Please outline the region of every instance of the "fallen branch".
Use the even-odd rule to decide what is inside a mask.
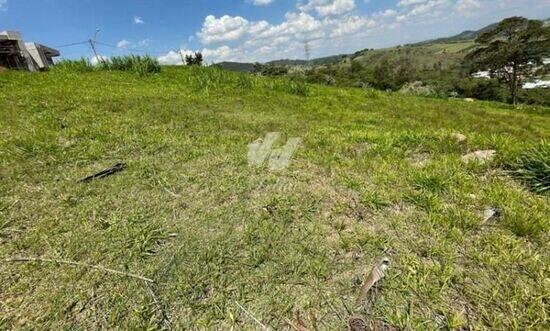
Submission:
[[[25,262],[36,262],[53,263],[69,265],[82,267],[96,270],[128,277],[138,279],[144,281],[148,283],[154,283],[154,280],[138,275],[124,272],[108,268],[103,267],[98,265],[93,265],[74,261],[64,260],[49,259],[45,258],[21,257],[16,258],[8,258],[3,261],[8,263]]]
[[[390,262],[388,258],[383,258],[377,265],[373,267],[372,271],[370,273],[367,277],[361,289],[360,294],[357,301],[357,306],[362,306],[366,298],[368,291],[379,281],[384,277],[386,269],[389,267]]]
[[[111,167],[106,169],[93,175],[92,175],[80,180],[79,182],[87,182],[96,179],[100,179],[111,175],[117,172],[121,171],[126,167],[126,163],[118,163]]]

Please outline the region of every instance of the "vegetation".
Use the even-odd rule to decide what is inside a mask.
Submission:
[[[482,45],[468,55],[467,59],[473,63],[472,67],[475,71],[488,70],[492,76],[505,83],[510,92],[512,104],[516,104],[518,100],[518,93],[526,79],[532,78],[535,74],[537,69],[544,65],[543,60],[550,56],[550,26],[544,26],[543,22],[538,20],[531,20],[520,17],[512,17],[502,21],[493,29],[486,32],[477,38],[476,42]]]
[[[193,55],[190,54],[185,56],[185,61],[186,65],[191,66],[201,66],[203,62],[203,57],[202,53],[198,52],[194,52],[196,53]]]
[[[103,61],[98,64],[99,69],[102,70],[130,71],[141,75],[156,73],[160,72],[161,68],[157,60],[149,56],[130,55],[128,56],[115,56]]]
[[[94,70],[94,67],[89,60],[85,58],[80,58],[82,59],[75,60],[63,59],[56,63],[53,69],[54,71],[77,72],[89,72]]]
[[[550,194],[550,142],[544,141],[538,145],[527,150],[518,157],[516,161],[508,165],[512,170],[513,175],[524,182],[532,189],[536,192],[546,194]]]
[[[494,37],[503,33],[502,26],[510,23],[504,22],[500,24],[493,24],[477,31],[466,31],[456,36],[384,49],[366,49],[347,56],[337,56],[321,63],[313,61],[311,67],[304,62],[275,61],[264,65],[256,64],[254,72],[268,76],[279,76],[283,75],[303,79],[311,83],[349,87],[373,87],[381,90],[404,91],[411,90],[403,87],[419,81],[424,86],[430,86],[431,97],[462,97],[513,103],[514,100],[524,103],[550,106],[550,89],[518,90],[514,92],[502,85],[503,78],[498,69],[502,67],[503,62],[499,60],[492,61],[491,57],[503,55],[484,53],[489,57],[482,57],[482,50],[490,50],[482,43],[490,36],[498,44]],[[549,27],[541,28],[542,21],[531,21],[520,18],[513,18],[522,22],[531,22],[532,27],[522,33],[518,32],[514,44],[523,45],[513,48],[514,52],[520,48],[524,58],[534,60],[527,63],[538,64],[531,73],[527,70],[531,65],[521,65],[521,79],[515,83],[518,88],[528,79],[548,79],[549,65],[540,66],[541,56],[548,53],[549,46],[541,34],[543,30],[547,31]],[[492,78],[474,78],[471,73],[481,69],[489,69],[494,64]]]
[[[500,166],[499,158],[482,164],[465,164],[460,156],[475,150],[492,149],[505,159],[514,160],[550,136],[549,108],[526,106],[513,112],[508,104],[427,98],[376,90],[312,85],[286,78],[270,78],[232,73],[211,67],[163,67],[162,73],[141,77],[130,72],[96,70],[85,72],[54,70],[44,73],[5,72],[0,77],[0,281],[0,329],[161,329],[257,329],[258,321],[273,329],[288,328],[288,322],[295,324],[297,311],[308,325],[313,315],[320,329],[346,329],[351,313],[381,326],[408,329],[548,329],[549,261],[548,244],[550,204],[547,196],[532,192]],[[303,140],[288,169],[276,172],[247,164],[247,145],[273,131]],[[369,292],[365,308],[354,307],[364,275],[384,255],[391,261],[386,277]],[[45,262],[4,262],[5,258],[23,257],[76,261],[151,278],[155,284],[95,269]],[[122,161],[128,168],[110,177],[82,184],[78,180]],[[499,218],[486,222],[483,214],[488,207],[500,210]],[[538,161],[525,161],[525,167],[538,173]],[[458,143],[452,134],[462,132],[468,140]],[[538,160],[536,153],[528,153],[530,160]]]
[[[87,59],[83,58],[78,60],[69,60],[65,59],[60,61],[53,67],[54,71],[73,72],[88,72],[96,70],[103,71],[127,71],[136,73],[143,76],[144,75],[155,73],[160,73],[161,67],[157,60],[148,56],[128,55],[130,56],[115,56],[108,59],[105,59],[94,65]]]

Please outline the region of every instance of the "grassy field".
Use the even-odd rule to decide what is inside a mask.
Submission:
[[[104,72],[72,73],[63,71],[35,74],[12,72],[0,73],[0,329],[163,329],[257,329],[262,324],[271,329],[292,329],[298,311],[309,329],[346,329],[350,315],[360,316],[379,327],[402,329],[550,329],[549,196],[537,195],[509,176],[500,164],[550,137],[550,110],[546,108],[513,108],[504,104],[421,98],[372,90],[331,88],[236,74],[205,68],[164,68],[160,74],[143,77],[130,73]],[[247,165],[248,145],[270,132],[281,132],[284,138],[299,137],[303,140],[288,169],[277,171]],[[369,292],[367,305],[355,307],[363,276],[385,255],[392,261],[384,279]],[[47,262],[7,262],[18,257],[64,260],[107,268],[152,279],[154,283],[86,267]],[[498,158],[484,164],[464,164],[460,156],[481,149],[496,149]],[[119,162],[127,163],[126,170],[104,179],[83,183],[78,180]],[[501,216],[484,223],[482,215],[487,208],[498,208]],[[459,144],[452,134],[463,133],[468,140]]]

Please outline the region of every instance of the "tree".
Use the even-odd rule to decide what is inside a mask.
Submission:
[[[189,55],[185,55],[185,64],[189,66],[193,65],[194,63],[194,59],[192,55],[188,54]]]
[[[350,71],[353,73],[358,73],[362,71],[364,69],[360,62],[355,60],[352,60],[351,62]]]
[[[189,54],[185,56],[185,59],[186,65],[190,66],[192,65],[201,66],[203,62],[203,58],[202,53],[196,51],[194,55]]]
[[[510,92],[512,104],[516,104],[518,99],[518,93],[526,79],[534,76],[537,68],[543,66],[543,58],[550,56],[550,27],[545,25],[542,21],[528,19],[521,17],[511,17],[500,22],[495,28],[480,35],[475,42],[481,45],[465,58],[471,65],[472,71],[488,71],[492,78],[496,78],[507,87]]]
[[[415,66],[410,59],[404,57],[400,57],[391,61],[387,59],[383,60],[379,65],[375,67],[373,74],[374,81],[373,83],[375,87],[382,89],[387,89],[398,90],[406,83],[418,80]]]
[[[201,66],[202,66],[203,60],[203,56],[201,52],[195,52],[194,61],[194,65]]]

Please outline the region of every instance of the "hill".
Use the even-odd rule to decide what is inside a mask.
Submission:
[[[419,46],[429,44],[444,44],[460,42],[469,41],[476,39],[477,37],[486,32],[493,30],[499,23],[495,23],[474,31],[468,30],[461,33],[453,36],[424,41],[422,42],[411,44],[413,46]]]
[[[264,63],[265,65],[284,66],[295,66],[316,65],[320,65],[334,63],[338,62],[347,56],[345,55],[337,55],[333,56],[325,57],[310,60],[309,62],[305,60],[295,59],[284,59],[271,61]],[[240,72],[252,72],[254,69],[254,63],[225,62],[216,63],[216,65],[226,70]]]
[[[524,107],[518,110],[505,104],[415,97],[367,89],[337,88],[223,71],[217,68],[163,67],[159,74],[142,76],[118,71],[73,72],[68,69],[41,73],[6,72],[0,75],[0,232],[0,329],[229,329],[287,329],[299,319],[311,329],[346,330],[351,314],[386,329],[544,329],[547,317],[549,197],[535,193],[512,177],[506,165],[550,137],[549,108]],[[275,162],[286,155],[281,149],[293,136],[302,140],[286,169],[270,170],[267,165],[252,166],[253,148],[270,132],[281,132],[281,139],[270,148]],[[391,261],[383,279],[368,293],[365,307],[355,307],[362,281],[384,255]],[[496,158],[482,163],[464,163],[463,155],[480,150],[496,150]],[[87,182],[79,180],[122,161],[127,167],[111,176]],[[455,132],[466,135],[458,142]]]
[[[238,72],[247,72],[249,73],[254,71],[254,63],[250,63],[232,62],[227,61],[223,62],[217,63],[215,65],[225,70],[233,71]]]

